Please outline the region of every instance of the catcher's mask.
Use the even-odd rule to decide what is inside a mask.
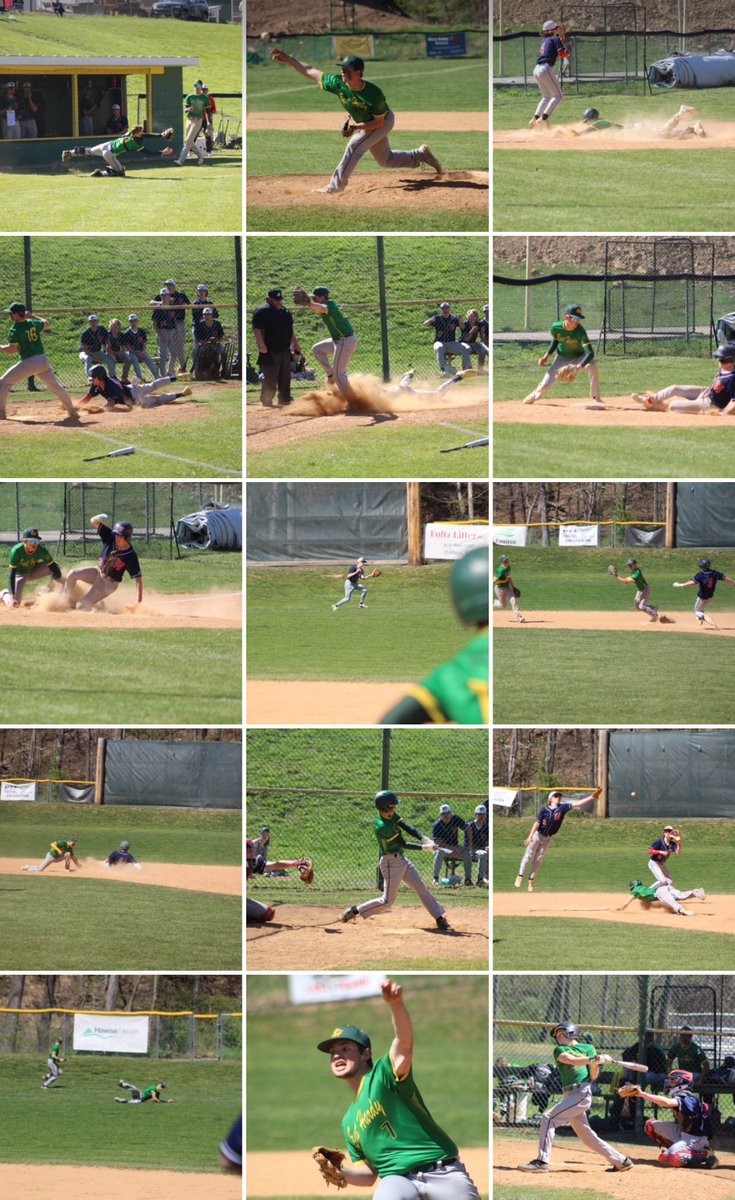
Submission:
[[[572,1022],[568,1021],[564,1021],[558,1023],[551,1028],[551,1036],[556,1039],[559,1033],[563,1034],[570,1039],[578,1039],[581,1033],[579,1026]]]
[[[666,1082],[666,1090],[669,1095],[675,1097],[679,1095],[692,1090],[694,1081],[692,1072],[681,1070],[674,1070],[669,1073]]]
[[[399,804],[398,796],[393,792],[389,790],[382,790],[376,794],[374,801],[376,808],[383,811],[395,806]]]
[[[453,604],[458,615],[465,624],[478,626],[487,625],[489,621],[489,555],[487,546],[481,546],[470,551],[454,563],[450,576],[450,586]]]
[[[636,887],[641,886],[641,881],[636,879],[629,881],[629,891],[633,891]]]

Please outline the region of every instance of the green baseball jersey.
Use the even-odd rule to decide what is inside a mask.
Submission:
[[[670,1048],[667,1053],[667,1059],[676,1061],[679,1069],[695,1072],[701,1071],[703,1063],[707,1057],[704,1051],[693,1041],[686,1049],[678,1039]]]
[[[657,890],[655,887],[651,887],[641,884],[631,890],[631,895],[641,900],[657,900]]]
[[[55,1056],[59,1055],[60,1051],[60,1044],[58,1041],[53,1044],[49,1053],[49,1056]]]
[[[343,107],[354,121],[358,123],[364,123],[377,117],[385,115],[388,111],[387,101],[381,89],[367,81],[363,81],[363,87],[358,91],[353,91],[342,79],[340,75],[322,74],[320,82],[321,89],[336,95]]]
[[[374,825],[374,832],[378,842],[381,854],[397,853],[407,845],[400,830],[408,828],[397,814],[389,818],[378,813]]]
[[[511,574],[511,570],[510,565],[500,563],[495,571],[494,577],[495,583],[501,586],[506,586],[506,580]]]
[[[573,359],[582,356],[586,349],[591,345],[590,340],[585,329],[580,324],[572,331],[568,331],[564,326],[563,321],[559,321],[552,324],[550,332],[551,336],[557,343],[557,352],[563,357]]]
[[[413,1079],[412,1070],[399,1079],[388,1054],[378,1060],[363,1079],[356,1097],[343,1118],[342,1129],[352,1162],[366,1162],[380,1178],[390,1175],[404,1175],[422,1165],[458,1155],[457,1145],[433,1120]]]
[[[201,119],[211,106],[209,97],[202,94],[200,95],[195,93],[186,96],[184,103],[186,110],[192,110],[189,114],[190,118],[196,119],[197,118]]]
[[[112,153],[116,155],[128,152],[138,152],[143,150],[144,146],[143,142],[138,140],[131,135],[125,135],[111,141],[110,148]]]
[[[598,118],[598,119],[588,124],[586,127],[599,130],[611,128],[624,128],[624,126],[617,123],[613,123],[602,118]]]
[[[343,315],[335,301],[328,299],[322,303],[324,303],[329,311],[325,314],[320,314],[333,340],[338,340],[343,337],[354,335],[354,330],[347,318]]]
[[[157,1085],[152,1085],[145,1089],[141,1090],[141,1102],[149,1100],[155,1095],[157,1095]]]
[[[596,1055],[596,1051],[593,1045],[586,1043],[582,1045],[560,1046],[554,1048],[553,1054],[563,1087],[569,1087],[590,1081],[588,1060]],[[577,1056],[580,1060],[579,1066],[574,1066],[558,1063],[558,1058],[562,1053]]]
[[[10,553],[9,560],[10,567],[15,569],[18,574],[25,575],[39,565],[54,562],[53,557],[48,548],[41,543],[31,551],[27,550],[22,541],[14,546]]]
[[[642,571],[638,566],[636,569],[631,571],[630,577],[632,578],[637,588],[640,591],[644,590],[648,585],[643,575]]]
[[[12,323],[8,337],[9,344],[18,344],[18,351],[21,361],[33,356],[41,355],[45,353],[41,339],[41,334],[44,330],[45,322],[36,318],[30,318],[13,324]]]
[[[437,668],[419,684],[408,688],[408,693],[418,701],[434,723],[454,723],[472,725],[487,724],[489,719],[489,641],[487,628],[479,633],[452,659]]]
[[[67,851],[73,854],[74,852],[74,844],[63,840],[55,840],[50,847],[50,853],[55,858],[61,858]]]

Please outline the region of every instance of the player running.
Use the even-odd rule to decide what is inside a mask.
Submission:
[[[71,422],[79,423],[79,418],[70,395],[58,380],[44,351],[40,335],[50,330],[50,322],[44,318],[35,316],[20,302],[14,302],[4,311],[10,315],[11,323],[7,344],[0,346],[0,352],[19,356],[21,361],[10,368],[0,377],[0,420],[7,419],[6,404],[12,386],[34,376],[61,401]]]
[[[517,600],[516,589],[511,574],[510,560],[506,554],[502,554],[499,559],[499,564],[494,573],[494,590],[495,596],[494,609],[504,609],[510,606],[515,615],[516,621],[524,624],[525,618],[520,611]]]
[[[336,611],[341,607],[349,603],[355,591],[359,594],[359,608],[363,609],[367,608],[366,600],[368,591],[361,581],[366,578],[371,578],[375,575],[374,571],[367,575],[364,568],[368,561],[365,557],[361,557],[349,567],[345,583],[345,597],[332,605],[332,611]]]
[[[514,885],[517,888],[521,888],[526,870],[530,867],[530,873],[528,881],[528,891],[533,892],[535,888],[535,879],[542,861],[550,846],[552,839],[559,831],[565,817],[569,811],[591,805],[601,794],[602,788],[598,787],[591,794],[573,801],[563,802],[562,791],[549,792],[548,804],[541,808],[530,832],[524,843],[525,849]]]
[[[479,1192],[459,1156],[457,1144],[433,1119],[416,1085],[412,1071],[414,1039],[412,1022],[403,1000],[403,987],[389,980],[381,984],[382,998],[389,1005],[394,1036],[388,1053],[373,1062],[370,1036],[355,1025],[340,1025],[316,1048],[330,1056],[332,1076],[347,1083],[354,1097],[342,1120],[342,1130],[350,1161],[337,1151],[343,1181],[365,1189],[378,1185],[372,1196],[377,1200],[479,1200]]]
[[[66,1059],[60,1055],[60,1044],[57,1040],[51,1047],[47,1061],[48,1070],[43,1079],[42,1087],[47,1090],[55,1083],[62,1073],[61,1065]]]
[[[130,542],[133,527],[129,522],[120,521],[111,528],[104,523],[109,519],[105,513],[91,518],[90,524],[97,529],[98,534],[104,545],[96,567],[82,567],[69,572],[64,587],[64,594],[70,596],[77,582],[85,582],[93,584],[86,595],[73,607],[87,611],[116,591],[126,571],[136,583],[137,595],[136,603],[141,604],[143,597],[143,585],[142,572],[137,555]]]
[[[79,870],[82,866],[75,854],[76,838],[72,837],[65,840],[58,839],[51,843],[49,852],[41,863],[37,866],[26,865],[21,869],[30,873],[40,873],[46,870],[48,866],[63,861],[65,870],[71,870],[72,862]]]
[[[124,177],[126,172],[119,156],[124,154],[145,152],[146,158],[171,157],[174,151],[168,145],[161,150],[154,150],[150,144],[153,140],[168,139],[173,133],[172,129],[156,134],[145,134],[142,125],[135,125],[129,132],[111,140],[91,147],[78,146],[62,151],[61,158],[62,163],[70,162],[77,158],[92,157],[101,157],[106,165],[104,169],[97,169],[91,172],[91,177]]]
[[[710,1140],[713,1134],[713,1116],[710,1104],[702,1100],[693,1093],[694,1078],[691,1072],[683,1070],[673,1070],[668,1075],[665,1087],[667,1095],[646,1092],[634,1083],[625,1086],[625,1096],[639,1098],[656,1106],[670,1110],[673,1120],[667,1121],[648,1119],[645,1124],[645,1134],[661,1148],[657,1161],[663,1166],[677,1168],[698,1168],[713,1169],[719,1165],[717,1157],[710,1152]]]
[[[386,911],[394,904],[400,886],[404,882],[415,891],[424,906],[434,918],[438,929],[445,933],[450,929],[443,906],[436,900],[425,884],[419,872],[403,854],[406,849],[438,848],[429,838],[424,839],[419,831],[397,815],[398,797],[393,791],[383,790],[376,794],[374,803],[378,811],[373,827],[380,851],[379,866],[383,881],[383,895],[356,906],[350,906],[341,913],[341,921],[346,923],[359,916],[366,918],[371,915]],[[407,842],[403,836],[404,831],[417,839],[417,843]]]
[[[131,1098],[114,1097],[115,1101],[122,1104],[141,1104],[150,1101],[157,1103],[165,1103],[169,1104],[175,1102],[171,1098],[164,1100],[161,1096],[161,1091],[165,1089],[166,1085],[163,1081],[144,1089],[139,1089],[135,1086],[120,1079],[118,1086],[131,1092]]]
[[[680,905],[679,900],[693,898],[702,900],[706,898],[704,890],[699,888],[681,891],[668,884],[659,883],[649,886],[644,885],[640,880],[632,880],[629,884],[630,896],[618,911],[625,911],[636,899],[642,902],[646,907],[653,902],[660,902],[676,915],[689,916],[694,915]]]
[[[704,558],[699,561],[699,570],[692,579],[685,582],[673,582],[673,588],[697,587],[697,599],[693,610],[698,623],[702,627],[706,624],[717,629],[716,623],[706,610],[714,597],[716,586],[720,581],[735,586],[735,581],[722,573],[711,568],[710,558]]]

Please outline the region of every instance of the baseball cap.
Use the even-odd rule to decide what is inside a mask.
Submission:
[[[168,289],[164,286],[160,291],[159,295],[163,296],[168,295]]]
[[[194,82],[194,86],[197,87],[203,87],[203,82],[200,80],[198,80]]]
[[[38,529],[25,529],[22,534],[22,541],[29,541],[40,542],[41,540]]]
[[[487,813],[487,805],[478,805],[475,809],[475,814],[482,813]]]
[[[202,84],[202,90],[206,92],[210,91],[209,90],[208,86]]]
[[[88,322],[99,321],[99,316],[95,314],[90,314],[88,318]]]
[[[347,1025],[343,1027],[336,1027],[328,1039],[326,1039],[318,1044],[317,1049],[326,1053],[330,1053],[334,1041],[347,1040],[354,1042],[363,1049],[371,1049],[371,1041],[368,1035],[358,1027],[351,1025]]]
[[[364,61],[361,57],[351,54],[337,60],[337,65],[342,67],[353,68],[359,70],[364,70],[365,65]]]
[[[166,280],[166,286],[176,286],[176,281],[173,279],[170,279]]]
[[[669,831],[673,832],[674,827],[670,825],[666,825],[665,827],[664,825],[664,832],[668,832]]]
[[[113,110],[121,111],[121,107],[120,105],[116,103],[112,105],[112,110],[115,111]]]
[[[577,319],[585,319],[580,306],[578,305],[570,305],[565,308],[564,313],[565,316],[571,316]]]
[[[448,813],[452,812],[451,806],[447,804],[442,804],[439,810],[440,814]]]
[[[450,308],[451,306],[450,302],[446,301],[444,301],[438,306],[441,308]]]
[[[546,33],[551,32],[558,27],[557,22],[550,20],[544,23],[542,27],[542,31]]]
[[[197,292],[206,291],[208,291],[207,285],[206,285],[202,283],[202,284],[197,285]]]
[[[508,563],[509,562],[509,558],[506,554],[502,554],[501,556],[500,554],[500,562],[504,563]]]
[[[27,312],[25,304],[18,302],[13,302],[8,308],[3,311],[12,314],[18,312]]]
[[[15,82],[13,81],[8,81],[5,85],[5,89],[11,88],[15,88],[16,86]]]
[[[281,288],[274,288],[269,290],[267,294],[268,298],[273,299],[283,299],[283,294]]]
[[[131,313],[128,318],[130,322],[139,320],[139,318],[137,314],[133,313]]]
[[[629,566],[636,565],[637,563],[637,559],[633,558],[629,558],[626,565]]]
[[[205,307],[203,310],[203,315],[209,314],[212,315],[214,310],[210,307]]]
[[[359,557],[357,560],[357,562],[365,563],[368,561],[367,559],[363,557]]]

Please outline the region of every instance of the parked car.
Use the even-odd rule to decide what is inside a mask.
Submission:
[[[170,17],[187,20],[202,21],[208,21],[209,15],[209,6],[206,0],[157,0],[152,7],[152,16],[157,17]]]

